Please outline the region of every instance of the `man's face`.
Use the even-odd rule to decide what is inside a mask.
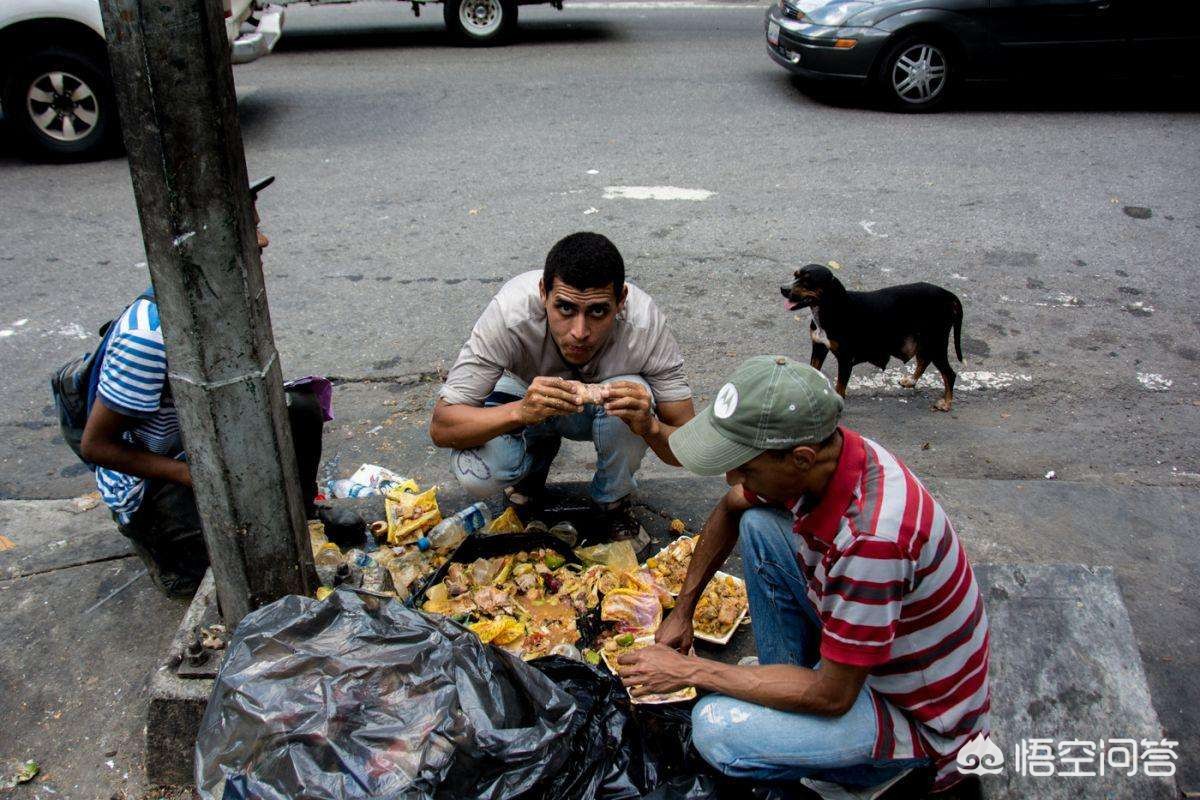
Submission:
[[[804,493],[806,480],[810,465],[803,452],[800,457],[793,455],[781,458],[770,452],[764,452],[741,466],[726,473],[726,480],[731,486],[741,484],[749,491],[763,498],[780,503],[791,502]],[[798,451],[811,451],[811,448],[801,447]]]
[[[611,284],[602,288],[578,289],[555,279],[549,292],[541,285],[541,293],[551,334],[566,362],[575,365],[587,364],[609,337],[617,314],[624,303],[627,291],[624,287],[618,299]]]

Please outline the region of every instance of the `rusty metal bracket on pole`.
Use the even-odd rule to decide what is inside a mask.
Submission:
[[[311,594],[315,579],[277,353],[275,349],[253,219],[225,25],[220,0],[101,0],[114,84],[148,262],[163,325],[172,392],[180,416],[193,483],[223,618],[231,630],[249,611],[286,594]]]

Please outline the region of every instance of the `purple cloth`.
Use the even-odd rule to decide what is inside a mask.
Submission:
[[[285,389],[306,389],[315,395],[321,408],[324,421],[328,422],[334,419],[332,408],[332,383],[325,377],[311,376],[286,381],[284,385]]]

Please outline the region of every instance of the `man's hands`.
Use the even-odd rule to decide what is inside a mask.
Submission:
[[[552,417],[582,412],[585,403],[593,402],[593,398],[580,382],[560,378],[548,377],[537,377],[531,383],[518,407],[518,417],[522,425],[536,425]],[[653,434],[659,423],[653,412],[652,398],[649,391],[644,385],[631,381],[615,381],[600,386],[600,397],[608,414],[620,418],[636,434],[643,437]]]
[[[644,385],[631,381],[616,381],[603,385],[601,392],[606,412],[619,418],[628,425],[632,432],[641,437],[654,434],[658,421],[652,410],[652,399],[649,391]]]
[[[576,389],[576,383],[565,379],[550,377],[535,377],[527,390],[524,398],[520,401],[517,412],[521,424],[527,426],[536,425],[554,416],[567,415],[583,411],[583,401]]]
[[[621,655],[618,659],[621,679],[635,697],[650,694],[667,694],[692,685],[691,673],[693,662],[692,658],[661,644],[656,644]]]
[[[682,653],[688,653],[692,649],[694,633],[691,609],[676,607],[666,618],[655,633],[655,643],[664,645]]]

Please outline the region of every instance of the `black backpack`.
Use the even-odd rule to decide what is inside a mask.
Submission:
[[[91,468],[95,467],[83,458],[81,444],[84,429],[98,388],[101,367],[115,323],[130,309],[126,307],[122,314],[102,325],[98,332],[102,339],[96,350],[69,361],[57,370],[50,378],[51,392],[58,412],[62,436],[74,453]],[[140,295],[135,302],[142,299],[154,301],[154,292],[150,290]]]

